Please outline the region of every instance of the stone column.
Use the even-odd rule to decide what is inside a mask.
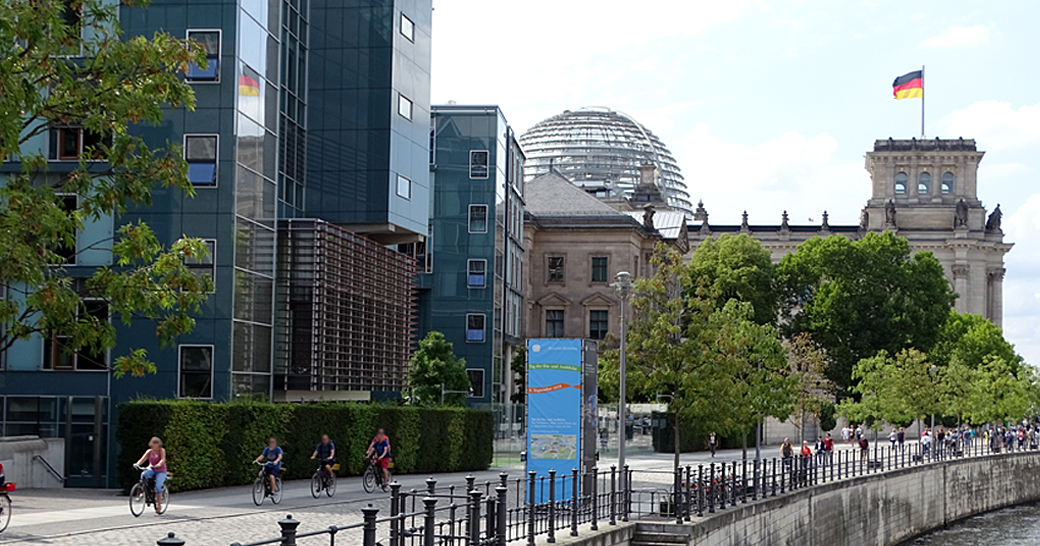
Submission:
[[[959,296],[955,304],[955,309],[960,313],[968,313],[970,308],[969,298],[970,300],[969,285],[970,268],[967,264],[959,263],[953,265],[952,268],[954,290]]]
[[[988,278],[989,284],[987,309],[989,314],[989,319],[999,327],[1002,327],[1002,317],[1003,311],[1002,300],[1003,292],[1002,283],[1007,269],[1001,267],[988,270]]]

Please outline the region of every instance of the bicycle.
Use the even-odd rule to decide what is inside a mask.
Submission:
[[[377,459],[373,457],[365,471],[363,477],[363,486],[366,493],[372,493],[377,485],[384,489],[382,468]],[[391,471],[388,469],[393,467],[392,461],[387,470],[387,485],[392,481]]]
[[[328,498],[334,495],[336,488],[336,484],[335,471],[339,470],[340,464],[335,464],[331,465],[332,475],[325,471],[325,463],[321,461],[311,480],[311,490],[312,496],[316,499],[320,497],[323,490]]]
[[[147,506],[155,505],[155,490],[154,478],[145,478],[142,473],[142,476],[138,483],[131,488],[129,500],[130,513],[135,517],[141,516]],[[168,485],[171,477],[168,473],[167,478],[162,487],[162,501],[158,511],[160,515],[165,513],[169,504],[170,495]],[[135,464],[134,468],[143,472],[151,467],[142,467]]]
[[[8,482],[0,485],[0,532],[5,531],[9,524],[11,516],[11,500],[8,493],[15,491],[16,487],[15,483]]]
[[[256,465],[264,467],[259,475],[254,482],[252,490],[252,497],[253,501],[257,506],[261,505],[264,499],[270,497],[273,504],[279,504],[282,498],[282,479],[280,475],[275,477],[276,488],[275,491],[271,491],[270,481],[266,469],[266,463],[255,462]]]

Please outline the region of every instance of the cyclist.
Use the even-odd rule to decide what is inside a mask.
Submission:
[[[321,441],[316,447],[311,457],[312,460],[316,459],[320,459],[323,468],[330,478],[333,476],[332,466],[335,462],[335,458],[336,448],[334,443],[330,441],[330,437],[326,434],[321,436]]]
[[[148,463],[148,468],[141,473],[142,479],[154,479],[155,502],[154,507],[157,514],[161,513],[162,493],[162,487],[168,476],[166,463],[167,459],[166,451],[162,446],[161,440],[157,437],[153,437],[149,442],[149,448],[134,465],[141,466],[147,459]]]
[[[388,471],[391,454],[391,450],[389,438],[385,434],[384,429],[380,428],[370,444],[366,453],[366,457],[372,457],[373,462],[378,463],[382,470],[383,477],[382,484],[382,488],[385,492],[387,488],[388,476]]]
[[[270,489],[273,494],[276,490],[276,482],[275,478],[279,475],[281,468],[283,456],[283,451],[277,444],[276,438],[271,437],[268,442],[268,446],[264,448],[262,454],[254,460],[255,464],[262,460],[266,460],[262,473],[266,475],[270,482]]]

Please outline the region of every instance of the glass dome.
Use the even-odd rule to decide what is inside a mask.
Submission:
[[[655,165],[660,173],[658,183],[663,196],[671,207],[691,215],[693,211],[684,179],[671,153],[658,137],[632,118],[620,112],[604,108],[585,108],[575,111],[569,110],[540,122],[519,138],[527,159],[524,168],[525,179],[528,180],[549,172],[551,166],[578,186],[606,191],[613,195],[630,196],[640,179],[639,166],[648,163]]]

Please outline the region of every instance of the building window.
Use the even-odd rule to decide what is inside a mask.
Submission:
[[[469,205],[469,233],[487,233],[487,227],[488,205]]]
[[[599,340],[603,339],[607,336],[609,315],[607,310],[589,310],[589,338]]]
[[[188,164],[188,179],[193,185],[202,186],[212,186],[216,184],[218,135],[184,135],[184,158]]]
[[[564,337],[564,310],[546,310],[545,315],[545,336],[548,338],[553,338]]]
[[[949,194],[953,193],[954,180],[954,176],[952,172],[945,172],[942,177],[941,190],[942,194]]]
[[[191,273],[200,278],[208,278],[213,281],[215,286],[215,254],[216,240],[209,239],[203,241],[207,251],[206,256],[200,259],[188,258],[184,260],[185,265]]]
[[[103,154],[96,148],[104,142],[103,136],[78,126],[57,126],[50,129],[49,159],[61,161],[78,161],[85,152],[93,152],[87,159],[99,160],[103,158]]]
[[[108,370],[108,349],[97,350],[89,345],[81,348],[77,351],[73,351],[68,347],[69,337],[54,333],[49,336],[45,336],[43,344],[43,369],[51,370],[103,371]],[[98,300],[83,300],[77,312],[78,321],[90,317],[98,322],[109,322],[109,315],[107,302]]]
[[[486,285],[486,271],[487,261],[479,259],[468,260],[468,267],[467,286],[471,288],[484,288]]]
[[[484,398],[484,385],[485,371],[482,369],[467,368],[466,371],[470,382],[469,397],[476,398]]]
[[[900,172],[895,175],[895,185],[894,190],[897,195],[902,195],[907,193],[907,186],[908,178],[907,174],[903,172]]]
[[[195,63],[189,63],[187,76],[186,80],[190,82],[219,82],[219,76],[220,44],[221,38],[219,30],[187,30],[187,39],[198,43],[205,49],[206,63],[206,69],[202,68]]]
[[[485,341],[485,315],[481,314],[469,314],[466,316],[467,326],[467,334],[466,336],[467,342],[481,343]]]
[[[213,366],[213,346],[207,345],[180,345],[179,350],[179,382],[178,397],[183,398],[192,398],[207,399],[212,398]]]
[[[470,150],[470,160],[469,175],[471,179],[487,179],[489,176],[489,151],[485,150]]]
[[[548,257],[547,272],[547,282],[564,282],[564,257],[558,256]]]
[[[53,252],[63,259],[62,265],[75,265],[77,260],[77,245],[75,240],[69,245],[60,242]],[[69,216],[78,209],[78,198],[74,195],[58,195],[58,206]],[[78,231],[75,238],[78,239]]]
[[[400,31],[402,35],[410,41],[414,43],[414,23],[406,16],[402,12],[400,23]]]
[[[608,278],[608,257],[592,257],[592,265],[591,278],[592,282],[607,282]]]
[[[413,119],[412,118],[413,110],[413,106],[412,101],[407,98],[403,95],[399,95],[399,99],[398,110],[399,115],[409,120]]]
[[[918,194],[926,195],[930,194],[931,176],[928,172],[922,172],[919,174],[918,187]]]
[[[411,180],[401,175],[397,175],[397,181],[396,192],[399,197],[410,200],[411,198]]]

